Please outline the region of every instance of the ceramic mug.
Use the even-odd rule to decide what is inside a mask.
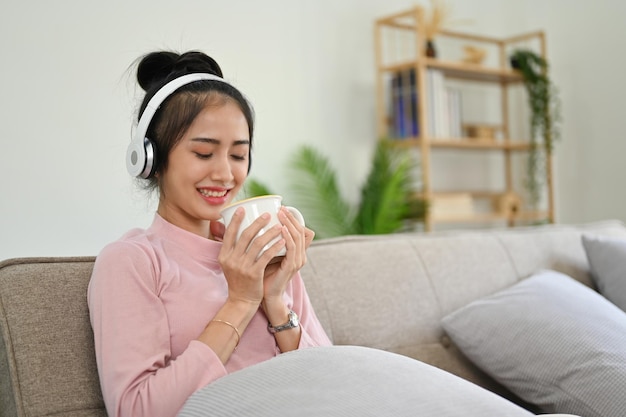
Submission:
[[[282,196],[276,195],[265,195],[241,200],[233,203],[221,210],[222,222],[228,227],[237,208],[242,207],[245,209],[244,217],[238,231],[237,239],[239,239],[243,231],[249,226],[263,213],[269,213],[271,217],[269,223],[258,232],[257,237],[260,236],[277,224],[281,224],[278,218],[277,214],[281,207]],[[294,207],[286,206],[286,208],[296,219],[302,226],[305,226],[304,216]],[[264,247],[259,256],[281,238],[279,235]],[[283,256],[286,254],[286,248],[283,248],[276,256]]]

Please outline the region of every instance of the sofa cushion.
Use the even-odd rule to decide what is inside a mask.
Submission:
[[[94,416],[106,416],[100,390],[93,346],[93,338],[89,321],[86,292],[93,265],[93,258],[25,258],[0,262],[0,328],[4,346],[0,346],[0,372],[0,415],[54,416],[63,417]]]
[[[600,293],[623,310],[626,311],[626,238],[608,237],[593,236],[586,234],[582,236],[582,240],[590,266],[592,277]]]
[[[626,314],[596,292],[565,275],[554,271],[543,271],[506,289],[473,302],[442,319],[442,325],[451,338],[472,361],[524,400],[538,405],[547,412],[576,413],[587,417],[626,416]]]

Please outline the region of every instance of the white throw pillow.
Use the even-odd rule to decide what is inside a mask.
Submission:
[[[554,271],[544,271],[491,296],[475,301],[445,317],[442,324],[446,332],[467,357],[486,372],[524,400],[540,407],[546,412],[578,414],[587,417],[626,416],[626,314],[595,291],[565,275]]]

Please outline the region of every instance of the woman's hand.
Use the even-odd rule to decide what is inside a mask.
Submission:
[[[280,261],[269,264],[265,270],[263,298],[265,299],[264,305],[268,302],[282,302],[282,296],[294,274],[300,270],[306,263],[306,250],[313,240],[315,233],[311,230],[301,225],[291,212],[288,211],[285,207],[281,207],[278,214],[279,221],[283,224],[282,233],[286,248],[286,254]]]
[[[306,250],[312,242],[314,235],[313,231],[301,225],[289,211],[283,207],[278,213],[279,221],[283,224],[282,232],[286,248],[286,255],[278,262],[274,262],[266,267],[264,281],[264,294],[261,306],[269,322],[275,326],[284,323],[288,316],[289,310],[283,299],[283,295],[294,274],[302,268],[306,262]],[[298,326],[297,328],[275,334],[276,342],[281,352],[285,352],[297,349],[299,345],[302,330]]]
[[[218,356],[224,365],[228,361],[237,345],[239,339],[258,310],[263,297],[263,279],[265,268],[270,261],[284,246],[284,240],[280,239],[260,256],[261,251],[271,241],[280,236],[282,229],[280,225],[266,230],[262,236],[257,237],[259,231],[267,226],[270,220],[270,216],[266,214],[257,219],[243,231],[238,240],[237,235],[242,223],[246,211],[242,208],[238,208],[232,218],[228,228],[218,222],[210,222],[210,237],[222,242],[222,247],[218,256],[218,260],[224,273],[228,287],[228,299],[205,328],[197,339],[209,346]]]
[[[269,223],[271,217],[266,213],[262,215],[243,231],[238,241],[237,234],[244,217],[244,208],[238,208],[223,235],[223,244],[218,259],[225,275],[229,290],[229,299],[236,301],[242,301],[259,305],[264,297],[264,277],[268,263],[275,257],[285,244],[285,239],[281,239],[270,247],[260,257],[259,254],[270,241],[284,233],[283,228],[279,225],[272,227],[262,235],[257,237],[259,231]],[[293,239],[290,244],[293,248]]]

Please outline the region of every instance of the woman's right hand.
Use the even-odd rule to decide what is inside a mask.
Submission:
[[[269,229],[261,236],[257,237],[259,231],[269,223],[271,217],[266,213],[262,215],[243,231],[238,241],[237,234],[244,217],[244,209],[240,207],[235,212],[229,225],[224,232],[223,243],[218,259],[225,275],[229,290],[229,298],[233,301],[242,301],[259,305],[263,298],[263,279],[267,265],[275,257],[285,244],[283,238],[269,248],[260,256],[258,255],[266,245],[281,234],[281,226],[277,225]]]

